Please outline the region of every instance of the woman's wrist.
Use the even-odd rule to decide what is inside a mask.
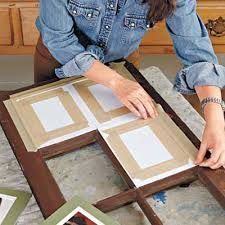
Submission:
[[[224,119],[224,114],[221,105],[220,105],[216,103],[208,103],[204,108],[204,116],[205,120],[208,125],[213,125],[221,127],[224,127],[225,124]]]
[[[103,85],[111,89],[116,87],[118,83],[119,80],[122,80],[123,77],[115,71],[111,69],[107,66],[97,60],[95,60],[91,67],[84,75],[86,77],[91,80],[95,82]]]
[[[109,79],[106,85],[108,87],[111,89],[116,89],[114,88],[118,87],[119,83],[123,81],[124,79],[125,78],[115,72],[115,73],[112,77],[111,75],[111,79]]]
[[[207,124],[213,126],[213,124],[217,126],[224,127],[224,114],[221,105],[217,103],[213,102],[207,102],[203,108],[204,117]],[[210,97],[211,98],[221,99],[222,97],[220,88],[219,88],[215,86],[196,86],[195,89],[199,98],[200,102],[201,102],[205,99]]]

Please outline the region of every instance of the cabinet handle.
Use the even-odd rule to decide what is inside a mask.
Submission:
[[[219,18],[214,20],[210,19],[209,18],[208,23],[205,24],[205,25],[208,30],[210,35],[213,36],[220,37],[225,36],[225,19],[222,18],[224,17],[219,17]]]

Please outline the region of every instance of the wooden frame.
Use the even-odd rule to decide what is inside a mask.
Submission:
[[[122,206],[136,201],[152,225],[158,225],[162,224],[160,218],[156,215],[146,199],[149,196],[157,192],[180,184],[198,179],[204,184],[221,205],[225,208],[225,170],[221,168],[215,171],[207,168],[203,168],[195,167],[166,178],[138,188],[135,187],[132,181],[102,137],[96,130],[88,133],[52,146],[41,149],[37,152],[27,152],[27,151],[9,114],[3,102],[8,99],[10,93],[0,96],[0,121],[7,138],[26,178],[30,186],[39,206],[44,217],[47,218],[61,206],[66,202],[58,186],[46,164],[45,159],[72,151],[78,148],[96,141],[99,143],[112,162],[114,166],[129,186],[128,190],[100,201],[94,204],[99,209],[105,212],[113,210]],[[163,106],[165,111],[195,146],[199,148],[200,142],[198,139],[182,120],[177,115],[173,110],[146,80],[132,64],[126,62],[125,65],[134,77],[151,96],[158,103]],[[25,89],[21,89],[13,93],[19,92]],[[29,89],[35,86],[25,88]]]

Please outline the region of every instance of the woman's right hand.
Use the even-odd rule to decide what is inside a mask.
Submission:
[[[155,118],[158,114],[152,99],[148,94],[141,86],[139,83],[122,77],[116,77],[118,78],[112,80],[109,86],[117,98],[132,112],[137,116],[146,119],[150,116],[150,117]]]
[[[137,82],[126,79],[119,74],[115,71],[110,68],[97,60],[95,60],[92,65],[90,69],[84,74],[87,78],[95,82],[103,85],[111,89],[117,98],[132,112],[137,116],[145,119],[149,116],[153,118],[158,115],[152,99],[147,93]]]

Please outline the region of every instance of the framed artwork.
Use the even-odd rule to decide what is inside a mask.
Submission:
[[[21,191],[13,190],[5,188],[0,188],[0,224],[3,225],[13,225],[16,223],[17,219],[22,212],[25,208],[32,195],[29,193]]]
[[[45,221],[41,224],[44,225],[53,225],[51,224],[60,225],[119,225],[119,224],[115,222],[109,217],[96,208],[86,201],[81,198],[77,196],[75,196],[69,201],[60,208],[54,213]]]
[[[112,93],[82,78],[78,80],[68,79],[43,85],[29,87],[25,90],[0,96],[0,122],[10,144],[45,218],[49,217],[62,206],[66,203],[65,199],[46,164],[46,159],[77,150],[86,145],[94,142],[98,142],[128,186],[128,190],[94,203],[95,207],[104,212],[110,211],[132,202],[137,202],[140,207],[152,225],[161,225],[162,222],[145,199],[155,193],[179,184],[198,179],[204,184],[221,205],[225,208],[225,172],[224,167],[215,171],[205,168],[200,168],[193,165],[193,160],[200,145],[200,141],[159,94],[155,90],[132,64],[126,62],[114,64],[113,68],[126,76],[133,76],[149,94],[159,106],[160,115],[157,119],[144,121],[126,112],[120,113],[125,109],[114,101],[112,109],[101,96],[103,92],[110,98]],[[44,131],[48,130],[50,138],[55,138],[56,132],[62,132],[60,137],[66,137],[43,147],[34,151],[28,151],[24,136],[30,136],[25,132],[28,128],[28,123],[24,119],[20,121],[24,129],[21,133],[17,121],[19,117],[13,116],[13,112],[6,102],[10,101],[17,113],[27,104],[34,106],[32,110],[28,107],[34,118],[42,118],[42,102],[27,98],[24,99],[24,95],[29,96],[39,92],[42,101],[46,101],[53,107],[59,107],[59,98],[67,113],[57,108],[57,119],[63,114],[71,117],[76,126],[76,115],[73,116],[68,108],[78,106],[77,113],[81,120],[81,131],[87,124],[91,129],[74,136],[67,136],[71,131],[71,120],[64,118],[57,126],[66,123],[65,127],[56,127],[55,121],[48,117],[56,130],[51,130],[51,126],[43,121],[39,123]],[[58,93],[68,96],[75,102],[66,105]],[[87,99],[83,92],[79,90],[81,86],[89,92],[91,101]],[[49,99],[45,94],[46,90],[53,93]],[[145,156],[149,153],[150,157],[142,157],[138,151],[142,152]],[[22,106],[15,103],[20,98]],[[70,129],[65,136],[64,129]],[[42,143],[35,142],[35,148]],[[73,214],[79,213],[88,215],[74,210]],[[96,109],[91,104],[98,105]]]

